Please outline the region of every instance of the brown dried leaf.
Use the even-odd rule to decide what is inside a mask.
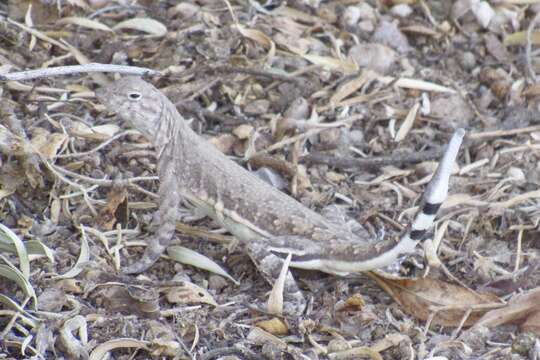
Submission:
[[[214,306],[218,306],[217,302],[214,299],[206,290],[192,283],[184,281],[181,286],[176,286],[165,289],[166,297],[167,301],[171,303],[190,304],[198,304],[202,303],[207,304]]]
[[[97,223],[100,228],[106,230],[112,230],[115,224],[118,222],[124,226],[127,222],[128,218],[128,208],[127,191],[125,188],[119,189],[112,188],[108,195],[107,202],[105,206],[99,210],[99,213]]]
[[[107,288],[100,292],[103,297],[103,303],[110,313],[118,312],[125,314],[135,314],[146,317],[154,318],[159,316],[159,293],[153,289],[134,285],[124,286],[116,285]]]
[[[358,65],[354,62],[350,60],[343,60],[327,56],[323,56],[308,54],[302,56],[307,60],[316,65],[318,65],[334,70],[342,72],[346,74],[353,73],[358,71]]]
[[[500,299],[492,294],[480,294],[461,286],[429,278],[424,278],[411,280],[407,279],[391,279],[383,276],[379,273],[370,272],[369,275],[374,278],[381,287],[409,314],[421,320],[427,320],[435,313],[433,324],[456,327],[460,325],[467,311],[472,310],[463,326],[473,326],[480,316],[487,311],[486,305],[495,305],[501,303]]]
[[[280,319],[274,317],[273,319],[260,321],[255,324],[258,327],[264,330],[273,335],[279,335],[283,336],[288,334],[289,329],[286,323]]]
[[[68,135],[61,133],[55,133],[51,134],[44,129],[38,128],[34,136],[32,137],[31,142],[32,148],[43,157],[48,160],[52,160],[58,152],[68,139]]]
[[[476,326],[496,327],[503,324],[512,323],[521,323],[522,327],[526,327],[539,334],[538,321],[534,322],[534,320],[540,318],[540,288],[537,288],[515,296],[509,301],[507,305],[499,309],[492,310],[485,314],[476,324]]]
[[[346,98],[350,95],[363,87],[367,83],[368,83],[372,80],[377,78],[377,74],[375,72],[368,70],[363,70],[361,75],[347,82],[340,86],[330,100],[331,106],[337,106],[339,102]]]
[[[237,23],[237,28],[240,33],[245,37],[250,39],[258,43],[269,50],[268,51],[267,58],[270,59],[274,57],[276,49],[275,44],[267,35],[260,31],[255,29],[250,29],[243,26]]]

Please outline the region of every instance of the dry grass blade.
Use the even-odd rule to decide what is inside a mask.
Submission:
[[[26,281],[29,281],[30,273],[30,265],[27,250],[24,244],[20,238],[10,229],[4,225],[0,223],[0,235],[1,241],[10,242],[14,247],[18,257],[20,270]]]
[[[111,340],[101,344],[95,347],[88,358],[90,360],[103,360],[109,357],[108,353],[116,349],[133,348],[137,350],[139,349],[149,351],[150,342],[136,339],[126,338],[119,338],[117,339]]]
[[[394,140],[397,142],[399,142],[403,140],[412,128],[417,115],[420,108],[420,103],[416,102],[414,105],[410,110],[398,131]]]
[[[0,301],[4,306],[5,308],[12,309],[15,314],[21,318],[22,322],[33,328],[35,328],[40,320],[39,318],[29,313],[19,304],[10,298],[0,293]]]
[[[53,279],[57,280],[64,279],[74,278],[83,271],[84,267],[88,262],[90,258],[90,252],[87,238],[86,237],[85,226],[81,224],[80,228],[81,232],[81,242],[80,253],[76,263],[70,270],[65,273],[61,275],[54,276]]]
[[[8,265],[0,264],[0,276],[11,280],[15,282],[23,291],[25,295],[33,299],[33,302],[36,306],[37,300],[34,288],[31,284],[19,270],[0,254],[0,260],[4,260]]]
[[[88,358],[88,335],[86,319],[82,315],[78,315],[65,321],[60,331],[59,341],[69,356],[76,359],[84,358]],[[81,339],[76,338],[72,333],[78,330],[79,338]]]
[[[167,249],[167,253],[172,259],[181,263],[197,267],[198,268],[206,270],[225,277],[237,285],[240,283],[233,278],[222,268],[216,263],[207,257],[192,250],[181,246],[171,246]]]
[[[113,31],[111,28],[104,24],[95,20],[90,19],[81,17],[66,17],[58,20],[57,24],[71,24],[87,28],[94,30],[98,30],[111,32]]]
[[[153,36],[160,37],[164,37],[167,33],[167,27],[160,22],[156,20],[148,18],[133,18],[121,22],[117,24],[113,27],[113,30],[120,30],[125,29],[136,30],[147,33]]]
[[[283,309],[283,293],[286,279],[289,269],[289,265],[292,258],[292,254],[290,252],[287,257],[283,262],[283,264],[279,276],[274,284],[268,300],[267,307],[267,311],[271,314],[278,315],[282,315]]]

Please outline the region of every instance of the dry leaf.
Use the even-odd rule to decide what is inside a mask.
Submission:
[[[415,120],[417,116],[418,111],[420,108],[420,103],[416,102],[414,105],[410,110],[398,131],[394,140],[394,141],[399,142],[403,140],[412,128]]]
[[[155,318],[159,316],[160,307],[159,306],[159,293],[154,289],[140,286],[128,285],[130,286],[116,285],[107,288],[100,292],[103,303],[109,312],[112,313],[119,312],[123,314],[136,314],[144,317]]]
[[[94,348],[88,359],[91,360],[101,360],[106,358],[107,354],[116,349],[132,348],[136,349],[149,350],[148,348],[149,342],[141,340],[136,339],[122,338],[111,340],[104,343],[100,344]]]
[[[379,273],[370,272],[369,275],[374,278],[377,282],[401,307],[407,313],[421,320],[427,320],[435,313],[433,323],[438,325],[456,327],[460,325],[467,311],[472,310],[463,326],[472,326],[482,314],[487,311],[487,306],[495,306],[501,302],[494,294],[480,294],[461,286],[429,278],[415,279],[416,280],[391,279],[384,277]]]
[[[38,130],[31,140],[31,144],[34,151],[38,153],[46,159],[51,160],[56,156],[58,152],[68,139],[68,135],[61,133],[55,133],[51,134],[47,131],[38,127]]]
[[[121,22],[114,26],[112,30],[118,30],[125,29],[136,30],[147,33],[154,36],[161,37],[167,35],[167,29],[165,25],[158,21],[153,19],[147,18],[133,18]]]
[[[540,287],[515,296],[507,303],[504,307],[487,312],[475,325],[476,326],[496,327],[503,324],[512,323],[517,323],[534,331],[540,336],[538,322],[535,323],[534,320],[540,318]]]
[[[66,17],[61,19],[56,22],[58,24],[71,24],[87,28],[94,30],[98,30],[112,32],[112,29],[106,25],[95,20],[90,19],[81,17]]]
[[[245,37],[250,39],[258,43],[264,47],[268,49],[267,59],[270,60],[275,56],[275,50],[276,52],[275,43],[267,35],[262,32],[258,30],[253,29],[249,29],[237,23],[237,28],[240,33]]]
[[[361,75],[347,82],[340,86],[330,100],[330,106],[337,106],[339,102],[346,98],[353,93],[360,89],[366,84],[377,77],[377,74],[375,72],[368,70],[363,70]]]
[[[289,329],[286,323],[281,320],[282,319],[276,318],[271,318],[273,319],[260,321],[255,324],[258,327],[264,330],[273,335],[279,335],[283,336],[288,334]]]
[[[358,71],[358,65],[350,60],[341,60],[336,58],[325,56],[306,54],[302,56],[307,60],[316,65],[320,65],[329,69],[338,71],[342,72],[346,74],[353,73]]]
[[[97,222],[100,229],[107,230],[112,230],[114,226],[117,222],[121,223],[123,227],[127,224],[128,218],[128,210],[127,191],[125,188],[117,189],[113,187],[108,195],[106,205],[99,210]]]
[[[99,140],[107,140],[115,134],[120,130],[120,126],[113,124],[108,124],[91,127],[81,122],[74,121],[67,124],[65,124],[66,129],[70,135],[84,138],[88,139]]]
[[[214,299],[206,290],[194,284],[189,282],[183,281],[181,286],[168,287],[164,290],[166,294],[166,298],[168,302],[172,303],[187,304],[198,304],[202,303],[211,305],[218,306],[217,302]]]

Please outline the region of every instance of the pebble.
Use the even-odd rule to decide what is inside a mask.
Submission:
[[[399,4],[394,6],[393,6],[390,11],[391,14],[398,17],[405,18],[411,15],[413,11],[411,7],[409,5],[405,4]]]
[[[475,55],[471,52],[461,52],[458,58],[460,64],[463,69],[463,70],[468,71],[473,69],[476,65],[476,60]]]

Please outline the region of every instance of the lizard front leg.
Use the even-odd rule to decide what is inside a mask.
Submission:
[[[148,244],[142,258],[138,261],[123,269],[122,272],[128,274],[134,274],[143,272],[155,263],[164,252],[170,243],[175,231],[176,223],[178,216],[178,209],[181,199],[180,190],[178,186],[177,175],[174,156],[174,142],[164,147],[159,155],[158,162],[158,173],[160,180],[159,193],[159,218],[160,224],[158,229],[154,235],[148,240]]]
[[[273,286],[278,278],[283,266],[283,260],[269,251],[267,243],[264,241],[254,241],[247,244],[247,250],[250,257],[267,281]],[[284,298],[285,302],[284,307],[284,312],[288,314],[298,315],[302,313],[306,307],[306,301],[293,276],[289,269],[286,276],[284,290]]]

